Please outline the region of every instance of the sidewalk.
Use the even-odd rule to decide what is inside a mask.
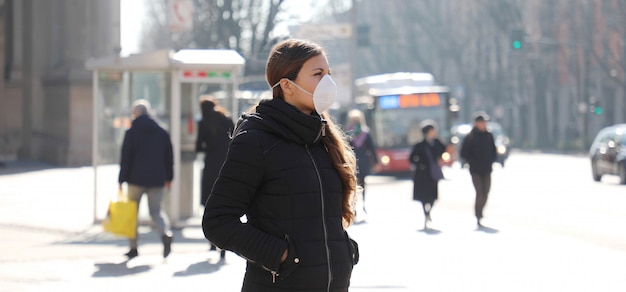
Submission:
[[[19,162],[10,164],[0,169],[0,225],[16,226],[64,232],[80,232],[91,226],[93,222],[93,181],[91,169],[87,167],[79,168],[54,168],[50,165],[32,162]]]
[[[162,257],[162,246],[159,236],[148,226],[140,226],[140,256],[130,261],[123,255],[128,249],[127,240],[104,233],[100,225],[93,225],[93,173],[91,167],[71,168],[56,168],[47,164],[32,162],[14,162],[0,168],[0,249],[0,291],[81,291],[87,288],[91,291],[133,291],[158,287],[160,291],[176,291],[183,287],[207,287],[211,291],[239,291],[245,269],[245,261],[231,253],[227,253],[226,262],[220,262],[218,252],[208,252],[209,246],[201,231],[201,218],[193,218],[184,223],[185,229],[174,230],[174,241],[172,253],[165,262]]]
[[[179,291],[181,287],[202,287],[210,291],[239,291],[245,268],[245,261],[231,253],[227,253],[226,261],[220,261],[218,252],[208,252],[208,242],[203,238],[200,226],[174,231],[173,251],[166,261],[162,257],[162,247],[159,237],[147,227],[140,228],[140,256],[130,261],[123,255],[128,249],[127,241],[101,232],[101,226],[95,226],[81,233],[72,234],[11,227],[0,226],[3,237],[0,247],[3,251],[0,255],[0,291],[136,291],[140,290]]]

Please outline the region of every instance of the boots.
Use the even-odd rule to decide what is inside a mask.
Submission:
[[[173,240],[173,236],[171,235],[163,235],[162,237],[163,247],[164,245],[163,252],[163,257],[166,258],[168,257],[171,252],[171,245]]]
[[[132,259],[138,256],[138,250],[135,248],[131,248],[130,251],[125,254],[128,258],[128,260]]]

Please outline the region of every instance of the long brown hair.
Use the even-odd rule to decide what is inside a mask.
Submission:
[[[326,135],[322,138],[322,142],[328,151],[332,164],[339,174],[342,182],[343,197],[342,198],[342,217],[344,226],[349,226],[354,220],[355,215],[352,206],[355,197],[356,187],[356,159],[353,151],[348,142],[346,135],[333,121],[326,113],[320,113],[327,122],[327,126]],[[317,44],[307,41],[294,39],[290,39],[277,44],[272,50],[268,59],[266,69],[266,79],[270,86],[274,85],[284,78],[295,80],[304,63],[311,58],[320,55],[325,54],[323,48]],[[284,95],[280,86],[276,86],[273,90],[273,98],[284,99]]]

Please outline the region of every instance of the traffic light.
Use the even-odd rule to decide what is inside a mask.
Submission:
[[[519,50],[523,49],[524,45],[525,32],[521,29],[515,29],[511,31],[511,38],[510,42],[512,50]]]
[[[594,111],[596,115],[602,115],[603,111],[603,110],[602,106],[596,103],[595,106],[595,111]]]
[[[598,115],[602,115],[603,113],[603,108],[599,102],[595,97],[591,97],[589,103],[589,111],[593,114]]]

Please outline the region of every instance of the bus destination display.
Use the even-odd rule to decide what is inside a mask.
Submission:
[[[379,107],[382,109],[407,108],[424,107],[433,107],[441,105],[440,97],[438,93],[424,93],[420,94],[409,94],[395,95],[379,96]]]

